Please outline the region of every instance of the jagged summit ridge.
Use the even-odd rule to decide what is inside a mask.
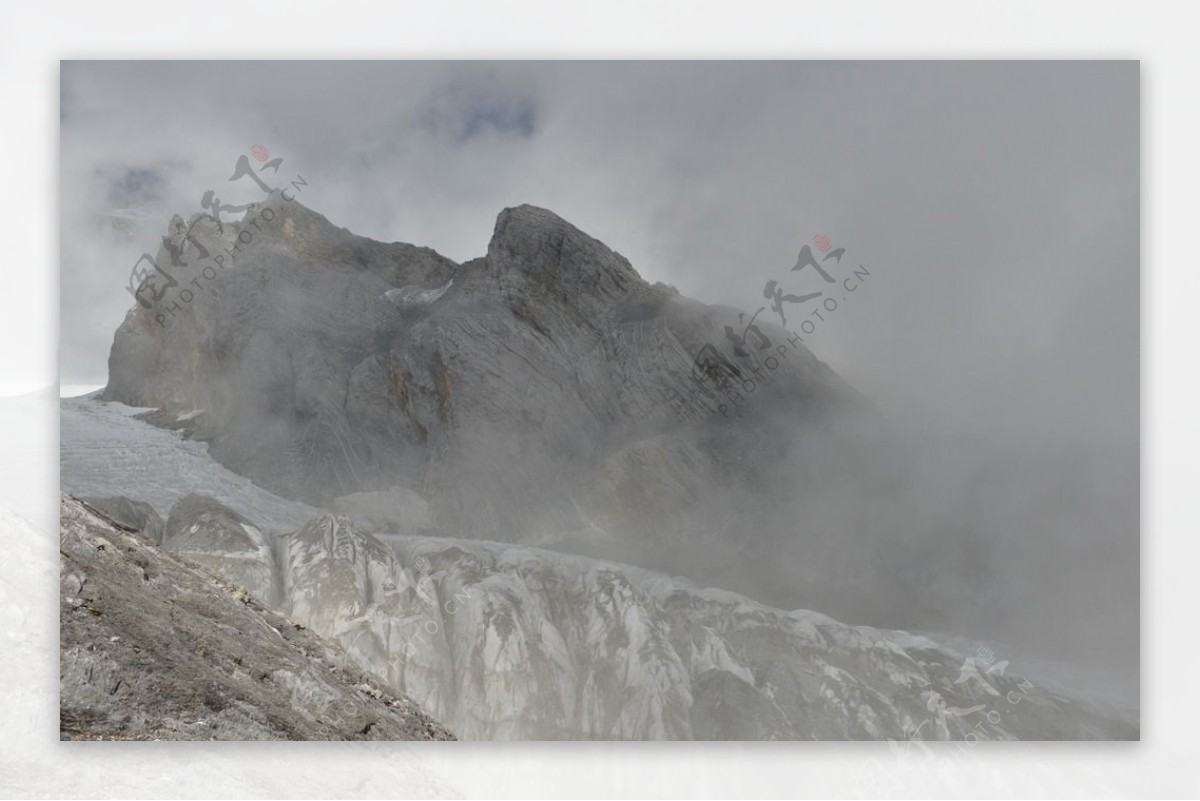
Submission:
[[[498,216],[486,259],[488,268],[500,273],[515,270],[547,288],[557,290],[564,298],[589,297],[598,302],[617,303],[634,285],[646,283],[626,259],[549,210],[529,205],[503,209]]]
[[[630,549],[703,545],[735,540],[744,549],[744,522],[734,522],[735,494],[762,486],[764,444],[772,461],[822,430],[828,416],[858,407],[858,395],[784,330],[771,330],[775,368],[754,392],[753,401],[696,380],[696,355],[741,325],[735,312],[686,299],[669,287],[644,281],[626,258],[548,210],[521,205],[501,211],[485,257],[458,265],[424,248],[359,238],[300,205],[273,197],[252,213],[271,220],[237,256],[234,268],[219,274],[163,327],[161,308],[134,307],[114,337],[106,399],[162,410],[154,419],[181,426],[223,464],[279,496],[324,507],[343,495],[408,488],[429,501],[429,527],[468,537],[548,543],[582,539],[636,561]],[[219,230],[201,223],[192,232],[209,252],[248,232],[246,221]],[[663,494],[642,491],[647,474],[672,476]],[[737,370],[762,372],[761,355],[747,356]],[[194,255],[185,236],[174,244],[186,261]]]

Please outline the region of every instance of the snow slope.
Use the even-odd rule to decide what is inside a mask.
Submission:
[[[208,455],[207,444],[186,440],[180,432],[149,425],[135,416],[152,410],[98,401],[94,394],[60,400],[60,481],[62,491],[82,498],[123,495],[150,503],[165,519],[174,503],[193,492],[207,494],[236,509],[270,531],[292,530],[320,512],[312,507],[283,499],[256,486],[253,482],[216,464]]]

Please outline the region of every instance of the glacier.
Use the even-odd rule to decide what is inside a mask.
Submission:
[[[167,520],[163,547],[242,585],[260,602],[340,645],[357,665],[374,673],[465,740],[537,739],[818,739],[965,740],[1137,739],[1137,711],[1091,694],[1071,692],[1069,674],[1046,684],[1001,647],[956,649],[929,636],[841,623],[814,611],[775,609],[732,592],[699,586],[684,578],[616,562],[508,543],[417,534],[421,527],[366,525],[349,516],[279,498],[209,458],[206,445],[137,418],[143,410],[84,396],[61,401],[62,490],[75,496],[145,501]],[[407,490],[408,505],[420,512],[419,499]]]

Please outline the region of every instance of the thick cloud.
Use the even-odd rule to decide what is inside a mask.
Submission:
[[[820,232],[873,272],[871,282],[810,338],[813,349],[870,394],[972,428],[983,422],[1136,433],[1138,289],[1138,71],[1136,63],[238,63],[65,63],[62,81],[64,382],[103,381],[107,344],[130,298],[121,288],[137,255],[153,249],[170,213],[192,213],[209,187],[233,201],[254,199],[250,183],[226,184],[236,159],[259,141],[284,160],[280,173],[306,177],[305,202],[359,234],[429,245],[460,261],[482,254],[500,208],[526,202],[549,207],[628,256],[643,274],[707,301],[757,309],[766,280],[786,281],[800,247]],[[137,212],[135,236],[97,238],[93,222],[118,208]]]

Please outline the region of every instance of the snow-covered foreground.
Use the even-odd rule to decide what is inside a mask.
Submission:
[[[462,739],[974,739],[1129,739],[1138,737],[1137,717],[1065,689],[1061,677],[1053,691],[1018,673],[1013,660],[999,649],[977,649],[964,654],[912,634],[844,625],[815,612],[774,610],[732,593],[698,587],[687,581],[631,566],[499,543],[393,534],[369,535],[349,521],[274,497],[208,459],[203,446],[132,418],[134,410],[85,398],[62,401],[63,492],[86,496],[124,496],[149,502],[164,514],[175,499],[194,491],[212,496],[252,524],[246,527],[233,513],[208,542],[204,526],[177,510],[163,546],[247,584],[250,591],[297,621],[341,643],[354,659],[420,704]],[[260,531],[273,532],[271,548],[262,547]]]

